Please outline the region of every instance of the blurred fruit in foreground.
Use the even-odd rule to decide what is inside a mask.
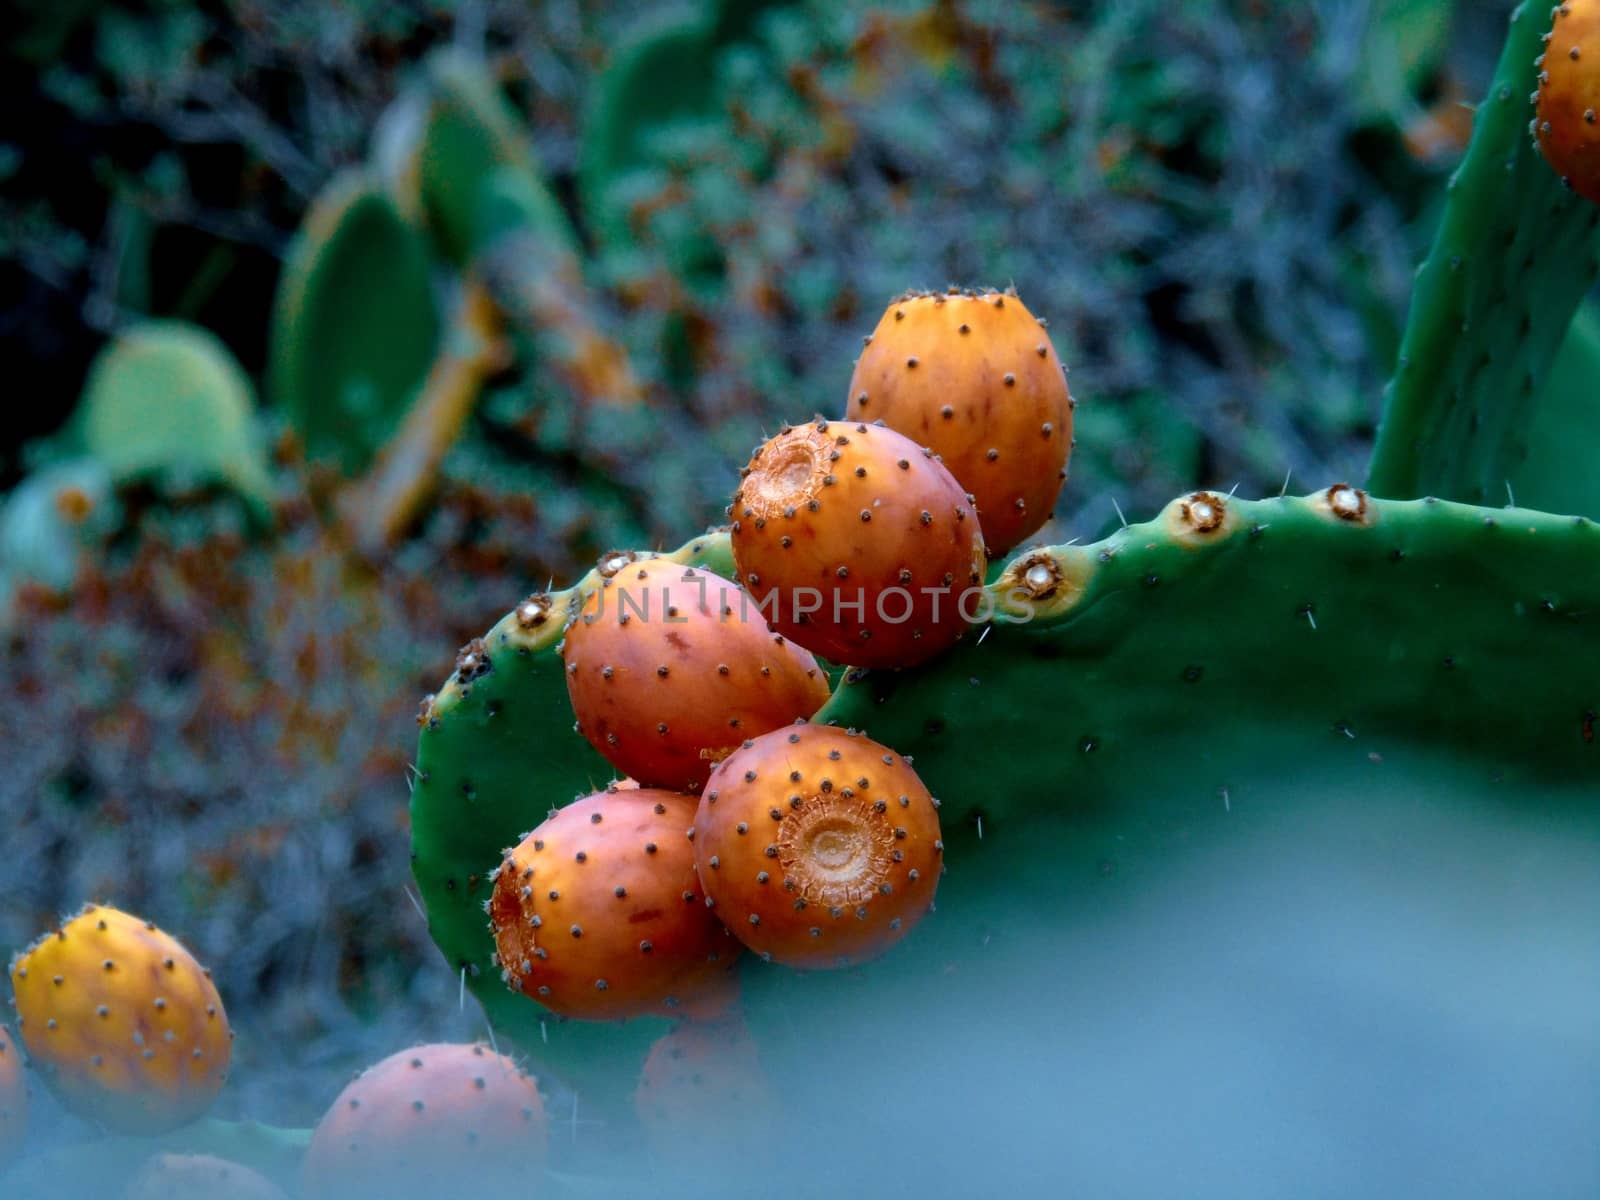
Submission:
[[[151,1159],[134,1177],[123,1196],[123,1200],[287,1200],[284,1192],[258,1172],[243,1165],[210,1155],[161,1154]]]
[[[974,616],[965,610],[982,581],[986,564],[982,532],[970,499],[951,474],[924,449],[891,428],[821,420],[787,429],[756,449],[730,507],[733,552],[740,582],[767,608],[774,628],[834,662],[873,667],[909,666],[931,658],[957,641]]]
[[[316,1128],[302,1168],[306,1200],[422,1195],[435,1188],[440,1196],[462,1194],[463,1181],[470,1179],[474,1190],[493,1183],[525,1189],[544,1163],[548,1137],[543,1104],[535,1078],[522,1072],[512,1060],[481,1045],[430,1044],[397,1053],[366,1070],[343,1090]]]
[[[663,560],[638,559],[621,566],[588,595],[581,613],[566,630],[563,651],[568,691],[580,730],[607,760],[644,784],[675,789],[699,789],[715,764],[744,740],[812,714],[829,698],[827,677],[810,653],[773,632],[748,595],[718,575]]]
[[[859,358],[850,382],[846,418],[855,421],[881,421],[937,454],[951,473],[975,498],[990,558],[998,557],[1048,522],[1064,479],[1073,439],[1073,407],[1063,367],[1043,325],[1013,292],[953,290],[945,292],[907,292],[890,303]]]
[[[110,907],[90,905],[56,931],[46,934],[13,961],[11,971],[19,1031],[33,1065],[65,1104],[77,1114],[119,1132],[153,1134],[179,1128],[207,1112],[226,1079],[232,1052],[229,1023],[209,974],[180,943],[150,923]]]
[[[750,1030],[742,1017],[734,1015],[715,1022],[682,1021],[655,1043],[645,1062],[633,1103],[653,1155],[674,1165],[704,1160],[731,1145],[761,1145],[778,1131],[777,1099],[759,1058]]]
[[[742,949],[710,911],[696,876],[689,830],[695,819],[695,797],[666,791],[622,788],[585,797],[556,812],[507,854],[496,875],[489,907],[499,961],[508,985],[562,1015],[586,1019],[623,1018],[647,1014],[714,1016],[724,1010],[735,996],[734,965]]]
[[[28,1093],[20,1053],[4,1026],[0,1026],[0,1172],[4,1171],[11,1160],[21,1149],[27,1134],[29,1111]]]
[[[750,949],[778,962],[797,967],[837,967],[876,957],[909,932],[931,908],[942,870],[943,850],[936,803],[905,759],[862,735],[832,727],[807,725],[773,732],[746,744],[722,763],[708,781],[695,820],[696,863],[702,883],[724,922]]]

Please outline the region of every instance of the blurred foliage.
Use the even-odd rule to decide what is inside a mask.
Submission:
[[[1360,474],[1437,195],[1465,135],[1457,97],[1482,92],[1507,6],[1364,0],[1071,3],[707,3],[641,19],[634,5],[525,0],[463,2],[27,0],[0,49],[0,347],[29,392],[1,424],[0,685],[21,702],[6,732],[0,948],[16,946],[83,897],[108,897],[189,938],[215,970],[242,1032],[235,1103],[264,1119],[306,1120],[327,1094],[301,1067],[347,1066],[439,1029],[456,990],[407,900],[404,798],[412,700],[447,673],[453,650],[521,596],[617,545],[673,544],[720,512],[750,445],[787,418],[840,410],[854,350],[889,298],[909,285],[1016,284],[1072,366],[1080,442],[1052,538],[1091,534],[1196,483],[1275,493],[1287,472],[1309,485]],[[76,440],[120,351],[152,319],[198,326],[237,418],[238,443],[276,447],[247,488],[269,515],[252,523],[226,488],[195,480],[180,495],[140,474],[112,485],[132,439]],[[393,545],[356,547],[340,514],[353,480],[430,393],[465,295],[480,282],[496,299],[507,345],[464,429],[429,446],[426,495]],[[178,440],[197,453],[221,423],[196,415]],[[128,414],[145,384],[117,384],[104,402]],[[262,412],[248,399],[272,363]]]

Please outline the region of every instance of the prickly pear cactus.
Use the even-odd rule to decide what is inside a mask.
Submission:
[[[182,487],[204,483],[224,483],[258,505],[268,502],[269,488],[264,455],[255,426],[254,392],[247,376],[223,344],[207,331],[178,321],[140,323],[117,336],[93,363],[77,417],[84,447],[119,482],[145,477]]]
[[[902,998],[971,956],[999,870],[1060,903],[1070,892],[1055,856],[1030,849],[1030,834],[1072,813],[1118,812],[1075,853],[1147,862],[1237,799],[1261,798],[1310,761],[1353,773],[1387,760],[1387,779],[1404,778],[1411,749],[1430,746],[1469,762],[1503,789],[1593,787],[1600,774],[1600,639],[1591,627],[1600,611],[1600,529],[1585,519],[1427,501],[1386,502],[1343,484],[1307,497],[1247,501],[1201,492],[1173,502],[1157,521],[1127,528],[1098,544],[1021,553],[987,590],[991,625],[921,670],[852,672],[816,719],[859,728],[908,757],[940,801],[943,832],[958,918],[932,919],[888,959],[828,980],[746,964],[747,1009],[764,1042],[801,1061],[809,1051],[777,1015],[810,1002],[866,1005],[875,994]],[[498,1031],[600,1097],[629,1082],[658,1026],[638,1021],[619,1029],[557,1022],[535,1003],[501,986],[482,906],[500,851],[556,804],[605,780],[609,770],[572,726],[557,649],[565,613],[603,577],[596,570],[570,592],[531,598],[464,651],[454,676],[425,706],[412,805],[416,873],[436,941],[480,997]],[[728,570],[728,541],[721,533],[696,539],[669,558]],[[979,850],[1010,845],[1009,856]]]
[[[404,220],[387,192],[360,169],[336,176],[313,202],[289,255],[274,303],[267,393],[300,435],[311,458],[332,460],[349,472],[362,469],[400,423],[410,401],[423,384],[440,337],[441,319],[434,299],[425,237]]]
[[[85,1118],[118,1132],[150,1134],[170,1131],[195,1120],[210,1107],[226,1079],[231,1059],[231,1030],[211,977],[181,944],[148,922],[106,906],[89,906],[57,930],[46,934],[13,961],[11,969],[19,1031],[33,1064],[67,1106]]]
[[[1600,208],[1567,190],[1540,156],[1529,130],[1540,57],[1551,22],[1551,6],[1527,0],[1512,15],[1509,36],[1489,94],[1479,107],[1469,152],[1455,175],[1432,251],[1418,274],[1398,366],[1388,390],[1367,486],[1377,495],[1406,499],[1427,494],[1474,503],[1543,503],[1535,413],[1553,362],[1579,302],[1600,276]],[[1593,407],[1585,421],[1558,434],[1600,448],[1587,432],[1596,427]]]

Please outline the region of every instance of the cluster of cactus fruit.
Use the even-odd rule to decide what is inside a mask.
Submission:
[[[561,1016],[595,1020],[653,1014],[720,1019],[734,1002],[732,969],[742,947],[769,961],[809,968],[845,966],[880,955],[930,911],[944,863],[937,803],[904,757],[856,732],[805,723],[829,699],[828,677],[817,659],[892,669],[922,664],[954,645],[973,621],[967,601],[982,592],[988,556],[983,522],[994,521],[1009,547],[1043,525],[1063,480],[1071,439],[1071,398],[1048,335],[1013,292],[909,293],[892,301],[850,385],[854,409],[876,402],[885,415],[789,426],[756,450],[728,509],[735,581],[666,559],[619,553],[601,561],[597,587],[572,593],[558,648],[577,730],[626,780],[553,812],[501,858],[485,901],[503,982]],[[494,666],[487,648],[467,648],[455,679],[464,688]],[[548,596],[527,602],[529,615],[549,620]]]
[[[1066,479],[1075,405],[1050,337],[1014,292],[950,290],[894,299],[858,359],[841,416],[790,425],[755,450],[728,508],[729,524],[666,554],[612,552],[569,591],[532,595],[461,652],[447,685],[424,701],[412,802],[413,864],[434,937],[503,1038],[603,1104],[624,1095],[655,1154],[690,1161],[766,1135],[780,1107],[806,1101],[804,1079],[768,1086],[757,1019],[781,976],[813,999],[866,963],[928,980],[959,965],[960,939],[947,937],[932,960],[896,947],[933,912],[949,849],[960,905],[980,906],[989,887],[1056,888],[1052,865],[1026,853],[999,866],[976,853],[985,831],[1027,849],[1030,823],[1081,784],[1113,798],[1150,787],[1226,786],[1271,761],[1340,754],[1361,733],[1390,748],[1412,740],[1498,750],[1495,780],[1595,780],[1600,531],[1586,516],[1484,508],[1337,483],[1305,496],[1249,501],[1202,489],[1093,546],[1028,547]],[[176,940],[128,913],[93,905],[19,955],[12,966],[18,1037],[35,1069],[70,1109],[110,1130],[152,1134],[188,1125],[209,1108],[229,1070],[231,1031],[210,977]],[[550,1153],[540,1082],[490,1046],[429,1045],[398,1053],[351,1082],[307,1141],[298,1183],[313,1197],[449,1187],[463,1173],[517,1187]],[[1418,301],[1406,344],[1458,367],[1465,388],[1506,367],[1438,336],[1466,307],[1499,334],[1483,285],[1508,212],[1555,179],[1519,165],[1490,184],[1483,164],[1504,162],[1508,120],[1494,111],[1482,123],[1440,235],[1460,284],[1429,278],[1443,312]],[[1574,0],[1553,11],[1534,136],[1574,192],[1592,194],[1598,4]],[[1419,385],[1402,362],[1373,472],[1396,479],[1405,439],[1454,428],[1454,397]],[[276,1183],[213,1156],[151,1158],[130,1195],[227,1185],[240,1195],[276,1196]],[[15,1045],[0,1028],[0,1168],[21,1143],[29,1108]],[[1529,272],[1553,271],[1548,255],[1597,249],[1594,216],[1557,197],[1566,243],[1530,250]],[[1450,450],[1491,461],[1498,449],[1476,422],[1417,472],[1465,488]],[[1519,80],[1543,27],[1526,7],[1516,14],[1495,94]],[[1522,339],[1513,368],[1542,375],[1560,338]],[[983,753],[1021,728],[1035,733],[1026,753]],[[1571,288],[1548,303],[1565,326],[1583,290]],[[1214,630],[1220,618],[1250,628],[1244,650]],[[1271,751],[1229,744],[1241,718]]]

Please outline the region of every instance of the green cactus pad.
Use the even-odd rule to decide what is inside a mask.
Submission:
[[[468,265],[492,239],[512,224],[531,229],[564,253],[576,253],[577,240],[564,211],[544,182],[529,133],[488,74],[486,65],[457,52],[436,54],[427,65],[428,106],[418,153],[418,179],[424,213],[444,256],[459,265]]]
[[[1387,502],[1344,487],[1305,498],[1227,500],[1224,526],[1205,534],[1184,525],[1179,500],[1154,521],[1121,530],[1101,543],[1018,555],[994,585],[1002,615],[990,630],[920,672],[853,672],[817,718],[856,727],[908,754],[942,799],[947,823],[1024,821],[1039,801],[1030,777],[1065,795],[1139,797],[1147,775],[1169,776],[1167,746],[1195,732],[1212,749],[1183,768],[1194,794],[1213,798],[1266,753],[1360,758],[1420,741],[1486,759],[1506,778],[1600,779],[1600,745],[1593,740],[1600,703],[1600,525],[1518,509],[1488,510],[1439,501]],[[1052,748],[1043,756],[975,756],[970,747],[1014,744],[1019,728],[1051,730]],[[1047,600],[1003,599],[1031,571],[1038,580],[1061,579]],[[1330,496],[1365,512],[1347,519],[1336,514]]]
[[[1517,504],[1550,512],[1577,513],[1600,519],[1600,448],[1593,437],[1584,436],[1600,419],[1600,302],[1589,301],[1577,312],[1550,370],[1532,420],[1527,442],[1528,455],[1509,476]]]
[[[645,146],[652,133],[673,120],[701,116],[714,111],[716,95],[715,78],[710,61],[716,49],[713,16],[693,7],[656,13],[632,30],[598,81],[595,101],[585,121],[580,151],[579,178],[584,210],[602,244],[625,247],[634,241],[620,184],[648,158]]]
[[[636,1020],[624,1026],[560,1020],[530,999],[507,990],[492,960],[494,946],[484,908],[491,886],[488,878],[504,851],[543,820],[551,808],[604,787],[616,773],[575,731],[556,645],[571,607],[599,583],[598,568],[569,590],[529,600],[500,620],[481,640],[464,648],[456,672],[424,706],[411,802],[413,868],[435,942],[482,1003],[497,1034],[587,1091],[614,1099],[632,1087],[650,1043],[668,1027],[664,1020]],[[726,535],[697,538],[669,557],[725,575],[733,571]]]
[[[351,473],[362,470],[400,422],[414,394],[424,382],[440,338],[441,321],[435,301],[425,240],[400,214],[386,191],[363,171],[354,169],[335,177],[312,204],[287,260],[274,304],[267,393],[299,433],[311,458],[333,461]]]
[[[1508,481],[1519,501],[1537,485],[1528,464],[1537,459],[1535,408],[1575,310],[1600,273],[1600,208],[1568,192],[1534,147],[1529,128],[1542,36],[1550,29],[1549,6],[1529,1],[1517,8],[1496,76],[1477,114],[1470,150],[1454,177],[1433,249],[1418,274],[1396,374],[1389,386],[1368,484],[1377,495],[1405,498],[1427,494],[1474,503],[1505,502]],[[1580,438],[1596,425],[1592,415],[1581,427],[1561,430],[1563,439]]]
[[[1593,740],[1600,695],[1600,529],[1586,520],[1434,502],[1383,502],[1342,487],[1312,496],[1250,502],[1206,497],[1222,524],[1203,534],[1185,522],[1195,498],[1175,502],[1154,522],[1127,528],[1098,544],[1021,553],[989,589],[997,618],[941,660],[917,671],[852,673],[817,718],[856,727],[913,759],[940,799],[949,855],[959,915],[929,922],[879,969],[802,976],[753,964],[745,971],[749,1017],[781,1053],[796,1005],[865,995],[866,980],[928,981],[993,913],[984,905],[985,875],[960,878],[959,864],[979,845],[1011,847],[1007,877],[1049,890],[1061,860],[1029,849],[1031,835],[1064,822],[1094,827],[1073,852],[1092,863],[1184,841],[1199,815],[1285,790],[1282,780],[1355,778],[1381,761],[1402,785],[1428,749],[1457,757],[1459,770],[1512,796],[1600,779],[1600,747]],[[544,622],[526,629],[515,611],[499,622],[425,710],[412,803],[415,870],[436,942],[481,998],[496,1031],[582,1088],[615,1095],[629,1086],[658,1022],[635,1022],[621,1028],[546,1021],[541,1008],[501,986],[482,906],[498,855],[556,804],[606,782],[612,773],[573,728],[556,646],[566,605],[597,581],[594,575],[536,608]],[[728,571],[726,536],[699,537],[673,557]]]
[[[97,358],[90,372],[77,417],[85,448],[118,482],[151,477],[181,486],[222,482],[258,504],[265,504],[269,491],[265,459],[256,428],[254,396],[250,381],[226,347],[209,331],[183,323],[160,321],[135,325],[117,336]]]

